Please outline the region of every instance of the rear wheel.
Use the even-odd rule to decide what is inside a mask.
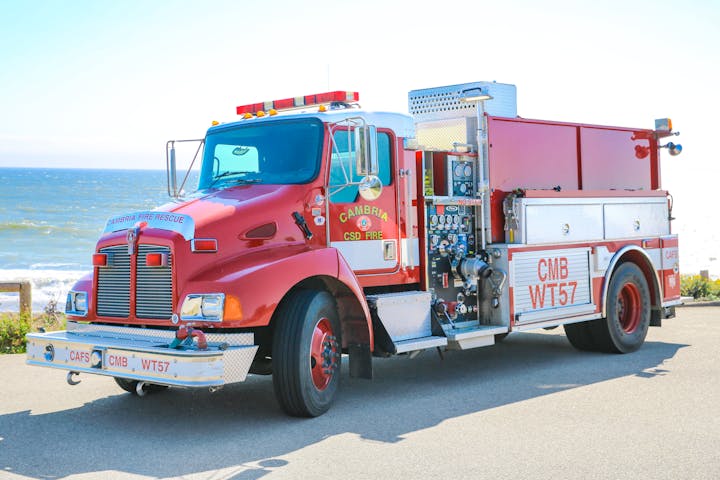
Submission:
[[[651,315],[651,304],[649,288],[644,275],[638,266],[633,263],[624,263],[617,268],[610,279],[607,298],[607,318],[594,322],[591,327],[593,337],[599,350],[607,352],[622,353],[634,352],[642,346],[648,331]]]
[[[276,397],[284,412],[294,416],[313,417],[318,416],[328,410],[335,396],[339,383],[341,360],[340,324],[333,297],[328,292],[309,290],[302,290],[292,294],[282,302],[277,311],[272,353],[273,373],[273,383]]]

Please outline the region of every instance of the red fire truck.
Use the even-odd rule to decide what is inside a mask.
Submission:
[[[659,140],[675,134],[668,119],[658,120],[654,130],[532,120],[517,117],[515,86],[488,81],[410,91],[409,115],[362,110],[357,92],[331,92],[236,107],[240,120],[212,126],[198,148],[199,178],[196,191],[184,195],[189,172],[180,183],[175,161],[176,141],[168,142],[168,190],[174,201],[155,210],[110,217],[92,257],[93,271],[75,285],[66,298],[67,331],[28,334],[27,364],[64,369],[71,385],[80,372],[114,377],[121,388],[138,395],[170,386],[217,388],[246,379],[249,374],[271,374],[278,403],[289,415],[318,416],[329,408],[337,392],[343,355],[349,360],[349,375],[371,379],[373,357],[414,354],[429,349],[461,350],[491,345],[513,332],[563,325],[571,345],[581,350],[626,353],[640,348],[650,326],[660,326],[680,302],[677,237],[671,230],[672,197],[660,187],[660,150],[676,155],[682,147]]]

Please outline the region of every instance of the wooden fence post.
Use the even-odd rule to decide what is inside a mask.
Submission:
[[[15,292],[19,293],[19,311],[21,315],[24,314],[31,316],[32,312],[32,292],[31,283],[28,281],[16,281],[14,282],[0,282],[0,292]]]

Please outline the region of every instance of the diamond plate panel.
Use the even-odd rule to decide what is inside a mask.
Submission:
[[[75,322],[67,322],[67,330],[74,333],[107,338],[122,339],[135,339],[139,337],[156,340],[161,340],[166,343],[171,342],[175,337],[175,330],[167,330],[119,326],[88,324],[83,324]],[[229,334],[208,332],[204,332],[209,343],[227,343],[231,346],[242,346],[253,345],[255,336],[251,333],[235,333]]]
[[[409,111],[414,118],[416,122],[421,122],[473,117],[477,115],[475,103],[460,101],[463,91],[481,88],[487,91],[493,98],[484,102],[484,107],[487,115],[515,118],[517,114],[517,97],[515,85],[490,82],[475,82],[469,83],[409,91]]]
[[[226,384],[245,381],[246,377],[256,353],[258,346],[253,346],[227,350],[223,353],[224,373],[223,379]]]

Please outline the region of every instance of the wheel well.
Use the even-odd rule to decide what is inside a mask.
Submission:
[[[370,346],[370,330],[363,309],[357,298],[347,286],[333,277],[325,276],[315,276],[303,280],[291,288],[283,297],[278,305],[291,297],[293,293],[299,290],[310,290],[327,291],[334,297],[342,331],[341,336],[344,350],[350,344],[361,344]],[[277,307],[269,325],[269,336],[268,341],[272,344],[272,334],[278,309]]]
[[[618,267],[624,263],[631,262],[638,266],[642,272],[645,278],[649,288],[651,298],[652,316],[653,319],[660,310],[662,295],[660,291],[660,285],[658,277],[650,259],[645,252],[639,249],[629,249],[621,254],[606,277],[606,281],[604,287],[603,315],[606,316],[607,300],[607,291],[610,279]]]

